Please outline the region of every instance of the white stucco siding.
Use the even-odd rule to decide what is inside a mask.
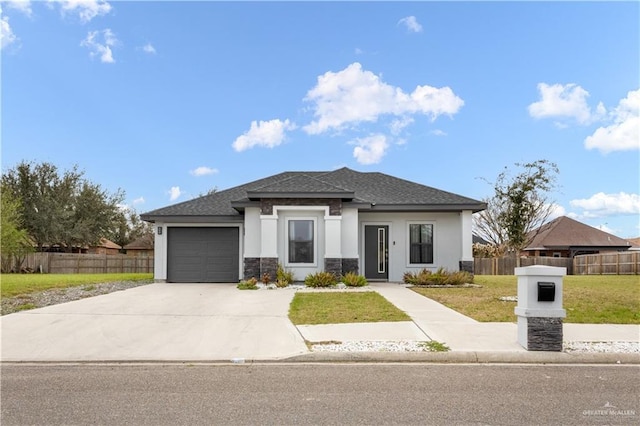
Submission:
[[[407,271],[415,271],[426,267],[434,270],[440,267],[455,271],[459,269],[459,262],[462,256],[462,243],[460,213],[378,213],[364,212],[359,214],[358,224],[359,234],[358,240],[360,256],[360,271],[365,270],[362,260],[364,256],[364,225],[389,225],[389,281],[401,282],[403,274]],[[409,265],[409,223],[430,223],[434,225],[434,263],[429,265]]]
[[[460,213],[461,229],[461,236],[462,240],[461,243],[462,248],[461,259],[463,261],[473,261],[473,244],[472,221],[472,211],[467,210]]]
[[[245,208],[244,235],[244,257],[251,257],[255,258],[260,257],[261,251],[261,231],[260,212],[260,208],[254,207]]]
[[[166,225],[162,222],[156,222],[153,227],[154,233],[154,280],[157,282],[165,282],[167,275],[167,261],[166,257],[167,251],[167,238]],[[159,229],[162,229],[160,236],[159,234]]]
[[[303,280],[307,275],[319,272],[324,270],[325,238],[325,224],[324,222],[325,212],[328,213],[328,207],[320,207],[321,209],[310,207],[290,207],[277,207],[277,249],[279,262],[289,270],[293,272],[296,280]],[[314,264],[290,264],[288,261],[288,221],[292,219],[310,219],[314,220]]]
[[[359,244],[358,237],[359,233],[358,216],[358,210],[355,208],[343,208],[342,212],[341,229],[341,250],[343,258],[359,258]]]

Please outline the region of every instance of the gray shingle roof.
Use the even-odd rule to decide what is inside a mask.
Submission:
[[[371,205],[372,210],[420,210],[424,211],[443,210],[453,211],[466,210],[480,211],[486,207],[483,202],[377,172],[358,172],[345,167],[334,171],[324,172],[285,172],[201,197],[148,212],[141,215],[144,220],[168,219],[172,217],[220,216],[241,218],[241,214],[232,207],[232,202],[247,201],[251,195],[267,196],[271,194],[310,194],[314,193],[331,194],[346,201],[365,202]]]

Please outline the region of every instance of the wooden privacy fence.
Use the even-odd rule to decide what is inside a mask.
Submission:
[[[640,274],[640,252],[634,251],[628,251],[626,252],[616,252],[574,256],[574,265],[573,273],[576,275],[595,275],[606,274],[627,275]]]
[[[122,254],[107,255],[105,254],[81,254],[59,253],[32,253],[28,254],[23,266],[31,269],[36,272],[68,274],[79,273],[153,273],[154,261],[154,256],[129,256]]]
[[[572,259],[568,258],[540,257],[524,257],[520,258],[510,257],[504,257],[500,258],[474,258],[474,273],[477,275],[514,275],[514,269],[517,267],[523,267],[535,265],[540,265],[560,267],[567,267],[567,274],[572,274]],[[518,266],[518,260],[520,263]]]

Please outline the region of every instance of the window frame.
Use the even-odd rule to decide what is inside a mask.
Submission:
[[[411,221],[407,222],[406,231],[407,238],[406,242],[407,252],[407,256],[406,261],[407,267],[422,267],[433,266],[436,262],[436,249],[435,245],[436,235],[436,226],[435,222],[431,221]],[[411,249],[412,245],[411,236],[411,225],[426,225],[431,226],[431,253],[432,261],[429,263],[412,263],[411,258]],[[415,243],[418,244],[425,244],[423,243]]]
[[[286,228],[284,241],[285,243],[285,266],[292,267],[317,267],[318,251],[317,247],[318,245],[318,234],[317,217],[311,217],[301,216],[299,217],[292,217],[286,218]],[[311,221],[313,226],[312,233],[312,238],[313,260],[311,263],[301,262],[291,262],[290,259],[290,222],[294,222],[297,221]]]

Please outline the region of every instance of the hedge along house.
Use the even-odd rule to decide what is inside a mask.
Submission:
[[[327,172],[286,172],[143,214],[142,219],[155,223],[155,279],[159,282],[232,282],[253,277],[260,279],[265,272],[274,279],[278,263],[293,272],[297,280],[303,280],[308,274],[324,271],[340,274],[352,271],[360,273],[370,280],[401,281],[404,273],[425,268],[473,271],[472,242],[472,214],[485,209],[486,203],[380,173],[365,173],[343,168]]]

